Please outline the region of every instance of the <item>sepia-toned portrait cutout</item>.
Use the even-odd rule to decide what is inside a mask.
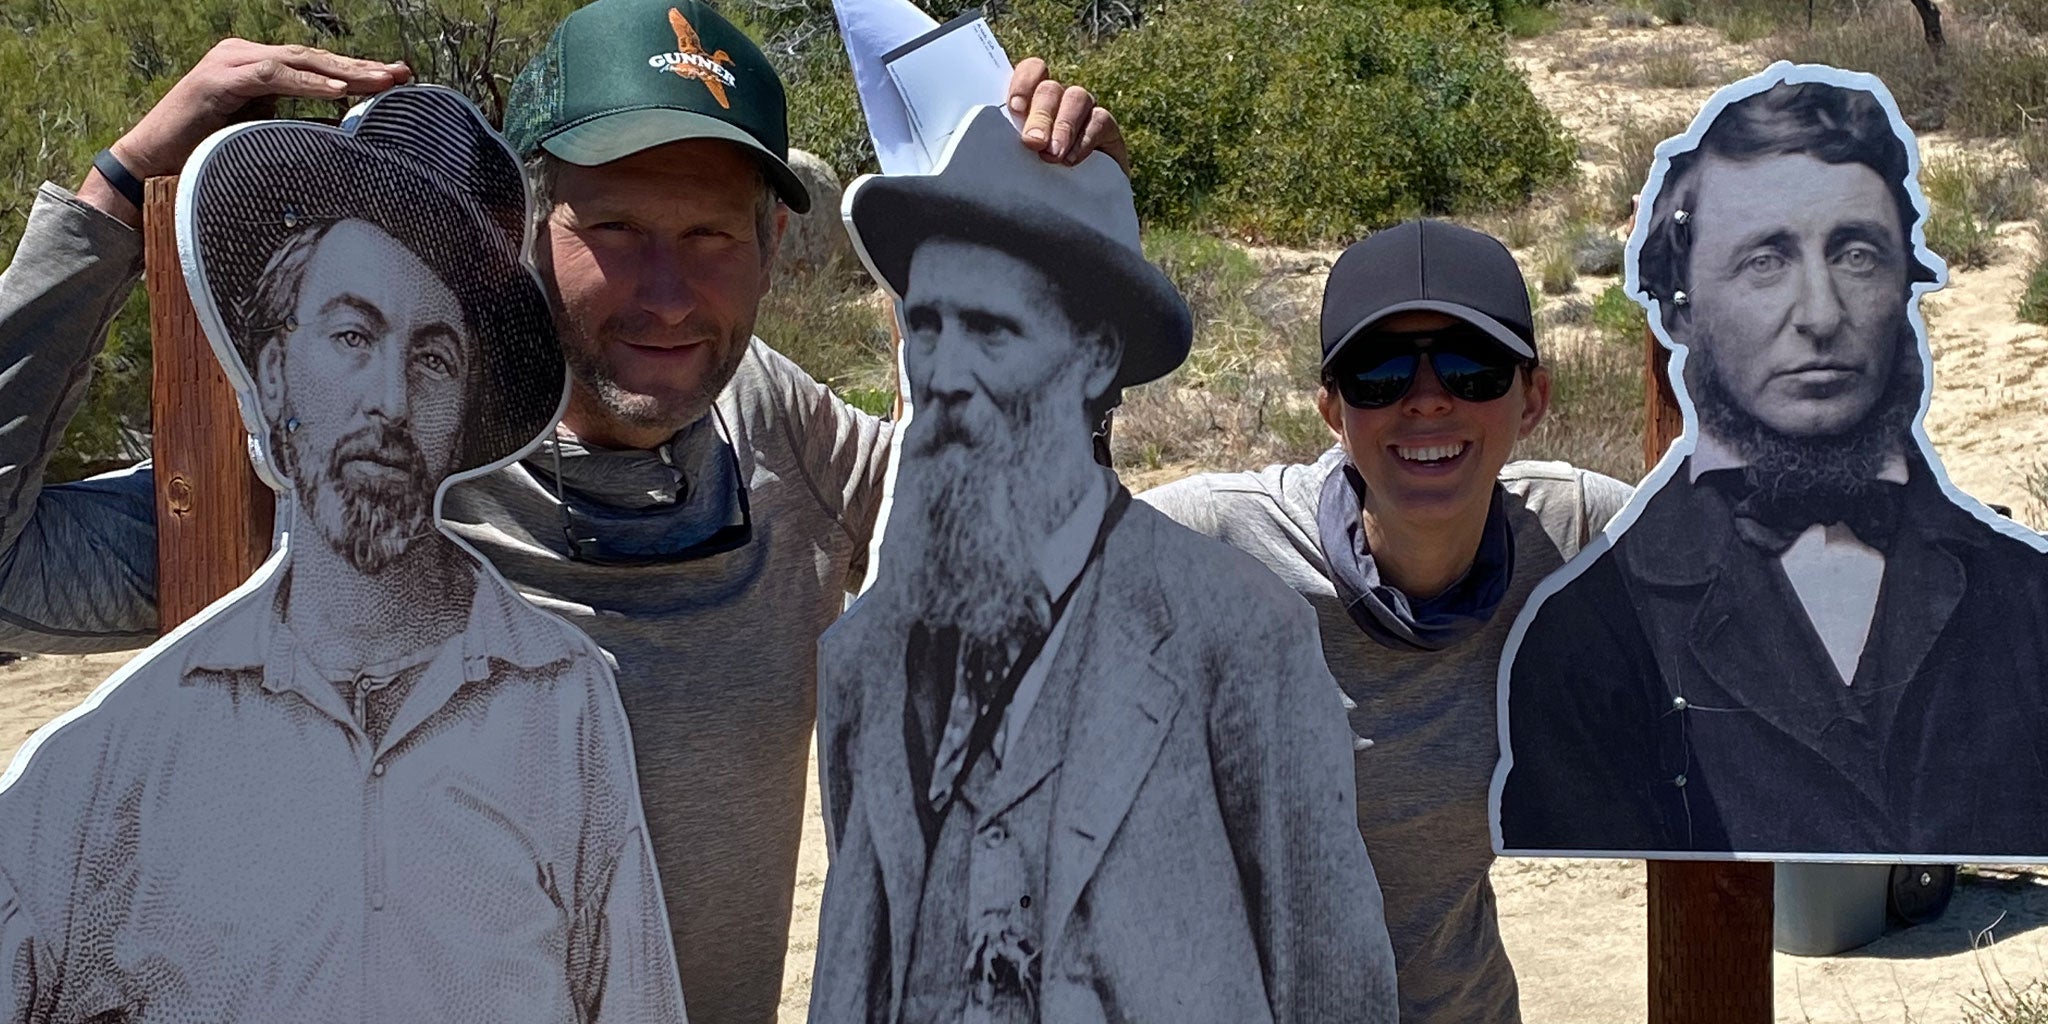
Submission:
[[[1660,144],[1626,254],[1626,287],[1667,349],[1685,431],[1604,535],[1540,587],[1515,626],[1500,672],[1502,756],[1494,786],[1496,847],[1504,852],[1769,859],[2042,860],[2048,847],[2048,541],[1953,487],[1922,425],[1935,381],[1920,299],[1946,282],[1946,265],[1926,245],[1917,142],[1877,78],[1822,66],[1781,64],[1718,91],[1685,134]]]
[[[371,99],[338,128],[281,120],[228,128],[199,147],[178,184],[177,239],[195,309],[237,394],[264,480],[290,500],[280,545],[251,579],[136,657],[78,708],[37,732],[0,780],[0,1021],[684,1021],[673,953],[641,812],[627,727],[604,654],[576,628],[532,606],[439,522],[440,497],[451,483],[494,470],[534,447],[562,411],[567,378],[543,289],[526,261],[527,193],[520,165],[467,100],[447,89],[411,86]]]

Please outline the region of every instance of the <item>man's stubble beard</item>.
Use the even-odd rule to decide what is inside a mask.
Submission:
[[[584,331],[581,320],[556,308],[556,323],[564,354],[576,384],[592,395],[612,419],[621,424],[638,429],[658,429],[672,434],[704,417],[735,374],[751,340],[754,320],[750,319],[722,340],[707,343],[723,345],[708,373],[677,396],[668,398],[631,391],[621,384],[605,352],[610,340],[625,332],[612,321],[599,326],[595,337]]]
[[[1804,438],[1780,432],[1748,412],[1722,384],[1716,367],[1711,332],[1698,325],[1685,375],[1703,428],[1745,460],[1748,478],[1761,492],[1785,497],[1816,496],[1861,497],[1881,487],[1878,478],[1894,456],[1907,452],[1912,421],[1918,412],[1922,387],[1918,337],[1903,314],[1895,327],[1894,360],[1885,389],[1860,421],[1845,432]]]
[[[1041,443],[1045,432],[1059,427],[1029,400],[1000,413],[969,442],[953,429],[944,409],[913,417],[906,432],[888,532],[882,553],[883,583],[903,618],[936,627],[955,626],[967,637],[991,641],[1050,628],[1050,600],[1036,564],[1047,537],[1071,510],[1085,481],[1058,457],[1059,448]]]

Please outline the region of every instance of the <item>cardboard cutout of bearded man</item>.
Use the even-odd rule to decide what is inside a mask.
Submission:
[[[1512,633],[1502,666],[1502,760],[1495,783],[1496,845],[1504,852],[1794,859],[1852,857],[1934,862],[2048,860],[2048,542],[1953,488],[1922,428],[1933,375],[1920,297],[1945,283],[1946,266],[1924,246],[1916,144],[1885,87],[1869,75],[1785,63],[1719,91],[1684,135],[1660,145],[1627,254],[1626,285],[1667,347],[1686,430],[1604,537],[1538,589]]]
[[[674,1024],[685,1019],[661,896],[640,811],[627,727],[603,653],[575,628],[531,606],[471,551],[439,529],[439,500],[448,484],[503,466],[539,441],[562,409],[567,379],[543,292],[524,257],[527,191],[517,161],[466,100],[446,89],[410,87],[372,99],[341,128],[277,121],[232,128],[207,141],[189,162],[177,196],[180,249],[195,307],[240,399],[266,481],[294,499],[286,542],[248,582],[138,656],[75,710],[37,732],[0,785],[0,1021],[629,1021]]]
[[[847,221],[868,267],[899,299],[911,416],[896,447],[873,585],[821,641],[821,771],[832,863],[824,895],[810,1019],[821,1024],[974,1020],[1391,1022],[1395,1015],[1393,964],[1374,875],[1354,821],[1352,743],[1308,607],[1258,563],[1139,504],[1093,456],[1092,431],[1125,388],[1163,376],[1185,359],[1192,333],[1188,310],[1165,276],[1142,257],[1128,179],[1105,154],[1062,168],[1015,144],[1015,127],[998,107],[970,113],[934,174],[860,178],[846,194]]]

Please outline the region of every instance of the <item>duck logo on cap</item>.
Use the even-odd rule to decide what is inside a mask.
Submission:
[[[668,11],[671,26],[676,34],[677,51],[655,55],[648,60],[649,66],[659,71],[673,72],[677,76],[702,82],[721,107],[727,109],[732,107],[724,90],[737,82],[734,74],[722,65],[732,65],[733,60],[723,49],[707,54],[695,29],[684,15],[675,7]]]

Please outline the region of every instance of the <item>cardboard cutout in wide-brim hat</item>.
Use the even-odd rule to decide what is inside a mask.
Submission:
[[[872,273],[900,300],[904,299],[910,262],[919,246],[936,238],[958,239],[1011,253],[1045,273],[1056,285],[1117,330],[1124,348],[1115,386],[1124,389],[1162,377],[1185,361],[1193,336],[1189,309],[1169,279],[1143,257],[1130,182],[1112,158],[1097,152],[1073,167],[1047,162],[1020,142],[1015,124],[1000,108],[988,105],[969,115],[933,174],[897,176],[864,175],[849,186],[844,203],[846,221],[856,247]]]
[[[558,416],[567,377],[545,294],[523,257],[528,211],[524,174],[512,153],[468,100],[452,90],[432,86],[395,89],[364,104],[340,128],[300,121],[268,121],[230,128],[208,140],[191,159],[179,188],[179,244],[195,306],[233,385],[244,397],[250,432],[265,443],[274,410],[255,410],[253,379],[260,344],[289,325],[252,323],[251,295],[272,258],[294,235],[349,220],[365,221],[389,235],[430,268],[455,295],[475,336],[469,411],[454,472],[472,471],[506,459],[531,444]]]

